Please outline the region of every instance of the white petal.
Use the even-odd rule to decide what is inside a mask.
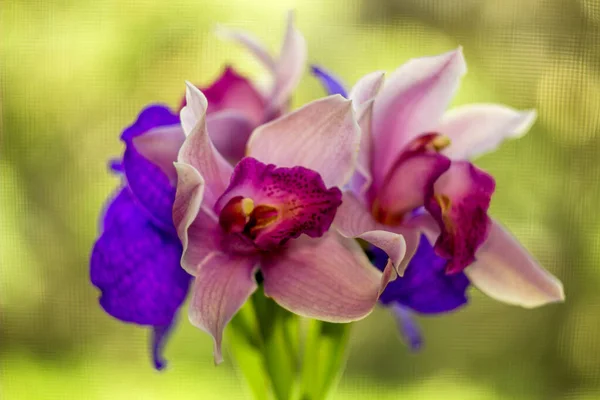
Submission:
[[[446,113],[436,131],[451,138],[451,145],[444,150],[443,154],[453,159],[460,159],[469,160],[496,149],[501,144],[503,140],[521,137],[529,130],[536,118],[536,114],[534,110],[521,111],[500,105],[488,104],[477,104],[464,106],[453,109]]]
[[[533,257],[519,244],[517,240],[496,221],[492,221],[492,225],[487,239],[476,254],[477,261],[465,269],[468,276],[476,287],[486,294],[495,299],[506,303],[531,308],[554,302],[564,301],[563,285],[557,278],[541,267]]]

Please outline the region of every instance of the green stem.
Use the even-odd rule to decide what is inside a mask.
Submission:
[[[310,320],[305,342],[302,377],[302,389],[301,400],[321,400],[326,399],[332,389],[338,382],[346,360],[347,353],[346,351],[350,334],[350,324],[336,324],[312,320]]]

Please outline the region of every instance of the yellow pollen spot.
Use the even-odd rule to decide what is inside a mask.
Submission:
[[[449,137],[440,134],[433,138],[430,143],[436,151],[440,151],[444,149],[450,145],[451,141]]]
[[[250,198],[243,198],[241,201],[241,209],[243,213],[245,216],[249,216],[252,212],[254,209],[254,201]]]

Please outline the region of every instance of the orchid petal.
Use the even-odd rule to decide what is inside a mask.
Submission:
[[[470,282],[464,273],[460,273],[449,275],[445,273],[446,260],[436,255],[432,246],[424,236],[419,242],[417,251],[411,259],[404,275],[389,284],[383,292],[380,298],[380,302],[385,305],[399,304],[421,314],[437,314],[449,312],[465,305],[468,300],[466,293]],[[380,249],[374,248],[369,250],[373,264],[382,271],[387,264],[387,255]]]
[[[264,46],[261,41],[244,31],[228,28],[220,25],[216,25],[215,32],[221,39],[232,41],[245,48],[252,54],[269,70],[274,72],[276,68],[276,61],[270,53]]]
[[[342,193],[337,187],[326,188],[320,176],[314,171],[301,167],[287,168],[264,164],[251,157],[246,157],[236,165],[228,187],[215,205],[215,211],[219,214],[221,225],[226,231],[246,231],[256,246],[263,250],[271,250],[280,246],[289,240],[305,234],[311,237],[320,237],[329,229],[341,201]],[[240,206],[243,199],[250,200],[252,205],[248,213],[244,213]]]
[[[319,80],[328,95],[333,95],[338,94],[346,98],[348,97],[347,92],[341,80],[328,71],[321,67],[312,64],[311,69],[312,74]]]
[[[174,316],[173,320],[167,325],[160,325],[152,327],[151,350],[152,358],[154,366],[156,370],[162,370],[166,367],[167,363],[163,355],[164,348],[174,326],[176,322],[176,317]]]
[[[214,356],[216,364],[223,362],[221,348],[223,332],[226,325],[242,306],[257,287],[254,277],[254,273],[256,269],[256,260],[246,257],[237,257],[218,252],[214,252],[209,256],[197,267],[189,310],[189,317],[192,324],[211,335],[214,341]]]
[[[409,143],[419,135],[432,131],[439,123],[459,84],[461,78],[466,71],[466,67],[461,48],[437,56],[412,59],[393,72],[375,99],[373,114],[373,129],[374,155],[376,161],[373,166],[374,182],[379,185],[386,175],[397,157],[405,147]]]
[[[383,84],[385,75],[384,71],[376,71],[363,76],[354,86],[350,92],[349,97],[353,102],[354,106],[357,107],[372,99],[376,96]]]
[[[223,110],[207,116],[207,128],[212,142],[219,153],[233,164],[237,163],[244,155],[247,142],[254,127],[251,121],[242,114],[236,111],[230,110]]]
[[[261,126],[254,131],[248,143],[248,155],[268,164],[274,164],[280,167],[288,167],[301,166],[318,172],[321,176],[327,187],[336,186],[340,187],[348,181],[353,171],[360,139],[360,130],[354,118],[351,103],[337,94],[326,98],[314,101],[291,113],[287,114],[276,120]]]
[[[355,241],[344,238],[331,231],[319,239],[302,237],[290,242],[288,247],[282,252],[264,259],[262,263],[262,271],[264,278],[264,290],[266,295],[273,298],[279,305],[298,315],[331,322],[350,322],[364,318],[372,311],[382,290],[395,275],[390,265],[383,274],[370,264],[364,253]]]
[[[371,168],[371,150],[372,146],[371,139],[371,127],[372,119],[373,101],[369,101],[361,106],[357,111],[358,117],[358,122],[361,133],[361,140],[356,165],[356,170],[348,184],[349,188],[355,193],[363,199],[372,183]]]
[[[178,153],[185,139],[184,131],[178,123],[177,125],[154,128],[143,135],[138,136],[133,139],[133,144],[136,150],[145,158],[161,169],[161,171],[166,174],[173,185],[176,181],[176,172],[172,164],[177,158]]]
[[[391,308],[392,313],[396,321],[398,328],[398,330],[403,340],[412,351],[417,351],[422,347],[423,341],[422,333],[418,323],[414,320],[413,313],[408,308],[398,304],[394,304]]]
[[[207,115],[225,111],[234,111],[245,117],[251,124],[256,126],[264,120],[267,105],[266,100],[258,90],[252,85],[250,81],[236,72],[231,66],[225,68],[222,74],[212,85],[202,90],[208,101]],[[210,128],[211,138],[215,139]]]
[[[299,83],[305,68],[307,57],[307,47],[306,42],[303,36],[295,26],[294,21],[294,13],[290,11],[288,14],[286,31],[279,57],[275,66],[275,85],[271,107],[278,109],[288,101],[293,91]]]
[[[535,259],[522,247],[517,240],[496,221],[492,220],[490,231],[488,237],[476,254],[477,261],[468,267],[465,272],[476,287],[489,296],[497,300],[510,304],[531,308],[555,302],[560,302],[565,300],[563,285],[557,278],[541,267]]]
[[[527,132],[536,119],[536,114],[535,110],[520,111],[500,105],[488,104],[478,104],[455,108],[446,113],[436,131],[450,138],[451,143],[442,153],[452,159],[459,160],[473,159],[479,156],[494,150],[501,144],[503,140],[521,137]]]
[[[189,276],[180,267],[181,246],[177,238],[156,228],[139,209],[128,189],[124,188],[118,194],[107,211],[102,234],[94,246],[90,266],[90,277],[93,284],[101,290],[100,304],[107,313],[122,321],[155,326],[168,325],[186,297],[189,283]]]
[[[392,230],[392,227],[388,227],[378,223],[373,219],[371,215],[353,194],[347,192],[343,194],[343,200],[338,210],[334,221],[334,225],[339,233],[348,238],[357,238],[365,240],[387,253],[393,266],[398,274],[402,275],[411,257],[416,250],[419,240],[418,232],[414,230],[405,230],[402,228],[395,228],[406,235],[406,237],[399,233]]]
[[[186,96],[187,103],[181,112],[181,121],[187,137],[180,150],[178,157],[179,162],[191,165],[202,177],[205,183],[204,199],[207,203],[208,207],[212,207],[217,199],[227,186],[232,172],[232,167],[215,148],[207,132],[206,115],[207,101],[201,91],[187,81]]]
[[[178,121],[177,116],[164,106],[149,106],[142,111],[135,122],[123,132],[121,138],[126,143],[126,148],[122,162],[122,168],[129,187],[136,200],[147,216],[158,226],[166,230],[172,230],[171,208],[175,192],[168,167],[163,169],[160,160],[146,157],[137,150],[136,142],[146,137],[153,137],[156,132],[166,131],[173,133],[172,129],[176,129]],[[170,157],[168,149],[163,157]]]
[[[200,174],[190,165],[179,163],[174,163],[178,176],[177,190],[173,210],[173,221],[183,248],[183,253],[181,259],[181,265],[188,273],[195,275],[197,267],[213,252],[219,249],[220,236],[221,232],[218,225],[216,216],[209,210],[202,206],[205,184]]]
[[[495,189],[495,181],[491,176],[466,161],[455,161],[451,166],[435,183],[432,194],[425,205],[427,210],[439,224],[441,231],[435,245],[436,254],[447,259],[446,272],[450,274],[460,272],[475,260],[475,253],[478,248],[485,240],[488,234],[490,222],[487,212],[492,195]]]
[[[404,152],[390,171],[382,185],[374,202],[374,212],[378,215],[378,219],[388,223],[394,224],[402,221],[407,213],[424,204],[432,190],[434,182],[449,168],[451,163],[449,159],[436,153]]]

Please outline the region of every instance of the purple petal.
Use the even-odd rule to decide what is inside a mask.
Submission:
[[[348,322],[362,319],[372,311],[381,292],[395,275],[392,268],[386,268],[383,274],[371,265],[356,241],[342,237],[337,233],[330,231],[321,238],[315,239],[304,237],[289,242],[289,246],[280,253],[272,253],[261,262],[261,268],[264,278],[264,290],[266,295],[273,298],[279,305],[298,315],[331,322]]]
[[[420,313],[427,314],[435,314],[451,311],[467,303],[466,291],[470,282],[464,273],[460,273],[449,275],[445,273],[446,260],[436,255],[428,240],[423,236],[420,241],[417,251],[411,260],[403,276],[388,284],[379,300],[385,305],[399,304]],[[381,271],[387,263],[387,256],[380,248],[372,248],[373,262]]]
[[[180,266],[181,246],[177,238],[159,230],[140,212],[127,189],[122,189],[107,211],[104,225],[105,229],[96,243],[92,252],[90,274],[92,283],[102,291],[100,303],[107,313],[122,321],[154,326],[169,325],[174,315],[186,297],[189,283],[189,276]]]
[[[469,266],[465,271],[476,287],[486,294],[495,299],[506,303],[518,305],[528,308],[536,307],[554,302],[564,301],[565,296],[562,283],[550,273],[542,268],[539,264],[516,239],[497,222],[492,220],[489,236],[476,253],[476,262]]]
[[[373,178],[376,185],[380,185],[400,152],[416,137],[425,133],[434,131],[438,125],[459,84],[461,78],[466,71],[466,67],[461,48],[437,56],[419,58],[410,60],[392,73],[375,99],[373,114],[373,137],[374,147]]]
[[[179,124],[179,118],[177,114],[172,113],[168,107],[160,105],[151,105],[142,110],[134,124],[124,130],[120,139],[127,143],[131,141],[133,138],[143,134],[154,128],[162,126],[176,125]]]
[[[326,93],[330,95],[338,94],[348,99],[348,94],[341,80],[323,68],[315,65],[311,65],[311,71],[315,77],[319,80],[325,89]]]
[[[276,248],[290,239],[299,237],[303,233],[311,237],[319,237],[329,229],[341,200],[341,191],[337,188],[327,189],[318,173],[303,167],[279,168],[272,164],[267,165],[247,156],[235,167],[229,186],[215,205],[215,211],[221,215],[221,225],[231,227],[229,222],[241,219],[238,233],[245,229],[258,248],[265,250]],[[244,199],[249,199],[252,204],[246,215],[238,205]]]
[[[163,229],[172,230],[171,208],[174,200],[175,190],[169,178],[160,167],[140,154],[135,147],[134,139],[139,139],[144,135],[149,134],[157,128],[178,124],[178,117],[167,108],[162,106],[150,106],[143,110],[134,124],[127,128],[121,136],[126,145],[126,149],[123,158],[123,167],[128,184],[134,197],[150,219]]]
[[[167,363],[163,356],[163,351],[167,341],[175,324],[175,316],[173,320],[169,325],[161,325],[152,327],[151,350],[152,358],[155,369],[162,370],[166,367]]]
[[[321,176],[327,187],[335,186],[342,187],[351,177],[356,162],[357,152],[360,142],[360,129],[354,117],[351,102],[337,95],[311,102],[297,110],[267,124],[262,125],[254,131],[248,143],[248,156],[253,157],[264,163],[277,165],[279,167],[292,167],[301,166],[318,172]]]
[[[399,332],[405,342],[412,351],[417,351],[422,347],[423,341],[422,334],[419,325],[414,319],[410,310],[402,305],[395,304],[390,308],[396,320]]]
[[[435,184],[433,193],[428,200],[425,206],[427,210],[434,218],[438,222],[441,232],[435,245],[436,254],[447,259],[446,272],[450,274],[460,272],[475,260],[475,253],[486,238],[489,232],[490,222],[487,212],[495,186],[495,180],[488,174],[465,161],[452,162],[450,169],[441,176]]]
[[[223,253],[215,252],[204,260],[197,268],[189,311],[190,321],[197,327],[210,334],[214,340],[214,355],[216,364],[223,361],[221,349],[223,331],[226,325],[242,306],[257,287],[254,277],[257,260],[247,257],[231,257]]]

